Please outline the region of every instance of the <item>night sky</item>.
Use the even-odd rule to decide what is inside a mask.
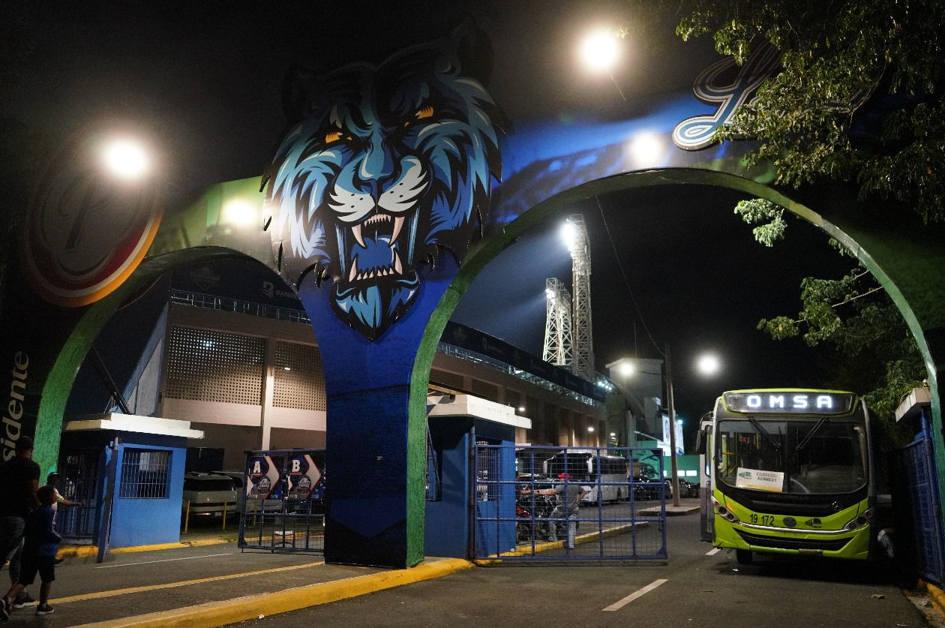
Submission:
[[[24,43],[29,53],[6,61],[19,81],[3,80],[0,115],[50,136],[104,123],[143,132],[161,156],[161,177],[169,184],[168,206],[178,206],[213,183],[258,175],[266,165],[285,123],[281,107],[281,83],[293,63],[321,71],[351,61],[378,61],[400,47],[442,35],[467,12],[494,34],[497,64],[492,83],[511,95],[500,104],[512,118],[523,113],[515,94],[538,90],[548,111],[575,110],[592,101],[617,98],[613,82],[583,75],[573,63],[574,33],[593,22],[621,16],[621,2],[482,1],[449,3],[417,0],[409,3],[341,2],[232,3],[212,2],[4,2],[0,41]],[[621,356],[660,357],[657,347],[671,343],[677,375],[677,405],[682,416],[693,420],[709,409],[718,392],[733,387],[820,384],[816,355],[800,342],[774,343],[754,328],[759,318],[799,311],[799,282],[804,275],[838,276],[847,267],[813,226],[791,219],[787,242],[770,250],[758,244],[732,210],[738,194],[694,186],[631,191],[598,199],[639,309],[638,313],[620,273],[596,200],[590,199],[572,208],[585,216],[591,238],[595,352],[598,370]],[[472,287],[453,318],[540,355],[544,325],[544,281],[554,275],[570,283],[570,259],[559,235],[561,215],[526,235],[488,267]],[[629,101],[620,105],[640,114],[646,97],[692,80],[691,64],[664,60],[656,67],[652,51],[672,44],[691,58],[714,59],[708,42],[674,43],[670,26],[656,41],[627,43],[627,62],[613,74]],[[704,349],[718,353],[724,372],[709,383],[684,372]],[[507,89],[521,75],[520,65],[528,65],[531,82]]]
[[[732,388],[817,385],[823,384],[819,355],[799,340],[775,342],[756,329],[757,320],[781,314],[796,315],[800,308],[799,285],[804,276],[839,276],[850,266],[828,245],[826,235],[802,220],[790,218],[786,241],[770,249],[754,242],[750,227],[732,212],[739,193],[699,186],[629,191],[600,198],[600,209],[592,199],[573,209],[584,216],[591,242],[593,329],[597,368],[604,373],[606,364],[626,355],[657,359],[668,342],[672,351],[677,411],[685,419],[694,420],[710,409],[719,392]],[[501,254],[475,281],[454,315],[454,320],[475,326],[539,355],[542,349],[545,312],[544,293],[545,277],[555,276],[571,285],[571,260],[560,234],[563,215],[550,220]],[[719,375],[707,380],[692,370],[697,357],[706,351],[716,354],[724,364]],[[623,283],[618,257],[629,282]],[[604,219],[613,238],[613,247],[604,227]]]

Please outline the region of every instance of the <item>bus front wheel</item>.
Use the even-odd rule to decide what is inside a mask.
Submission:
[[[738,564],[743,565],[750,565],[753,561],[753,552],[749,550],[736,549],[736,557]]]

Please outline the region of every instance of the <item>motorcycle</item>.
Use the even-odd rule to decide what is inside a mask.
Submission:
[[[548,520],[551,516],[555,506],[554,499],[544,495],[526,493],[520,494],[516,502],[516,534],[518,542],[529,542],[533,539],[541,540],[550,538],[551,525],[556,523]]]

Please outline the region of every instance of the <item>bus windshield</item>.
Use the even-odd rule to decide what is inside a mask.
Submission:
[[[868,468],[865,423],[835,418],[798,419],[794,417],[767,417],[763,419],[726,419],[719,422],[717,435],[718,457],[718,479],[727,485],[745,489],[782,493],[805,494],[849,493],[866,485]]]

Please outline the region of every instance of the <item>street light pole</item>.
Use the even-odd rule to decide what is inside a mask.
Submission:
[[[673,496],[673,506],[676,507],[680,506],[679,497],[678,465],[676,453],[676,426],[673,385],[670,352],[670,348],[667,342],[665,346],[665,357],[666,379],[668,406],[670,425],[671,470],[671,481]]]

